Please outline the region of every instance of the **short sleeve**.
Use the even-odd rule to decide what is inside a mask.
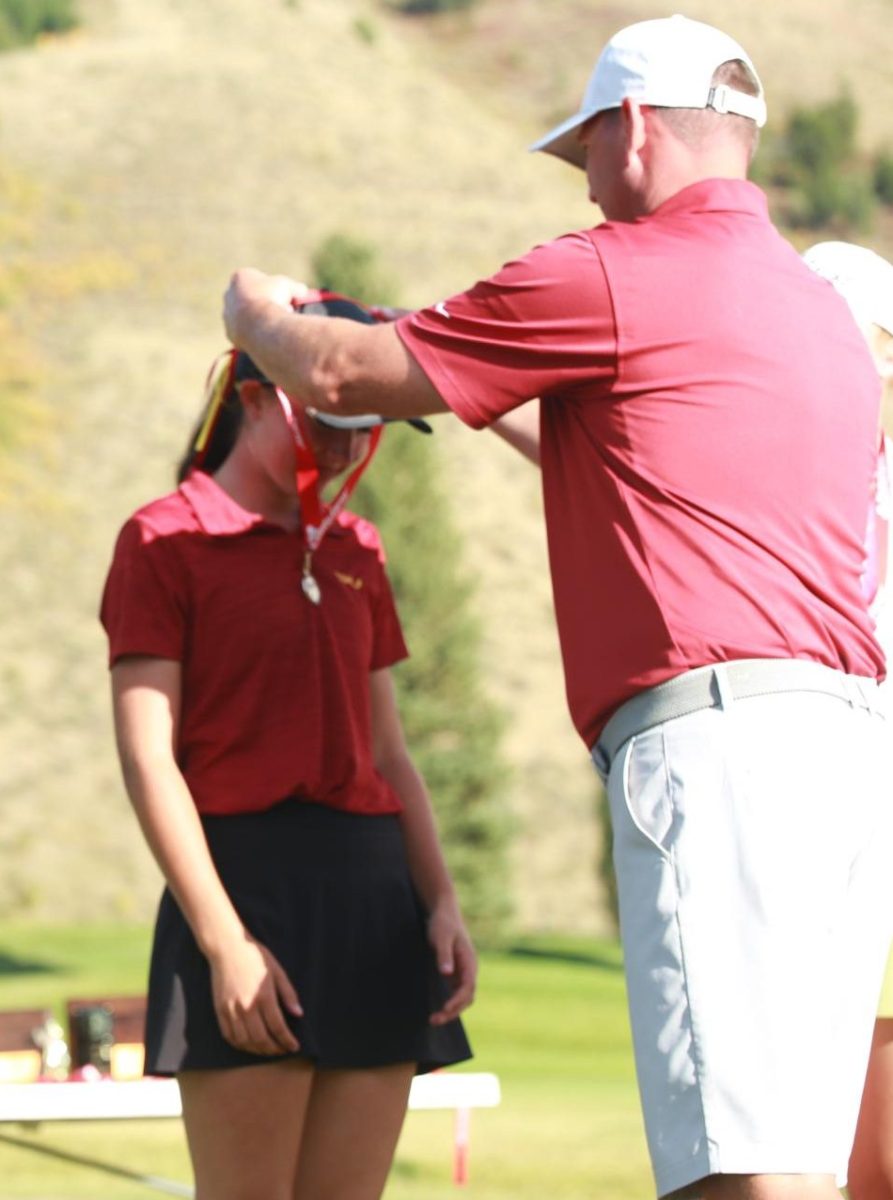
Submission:
[[[144,655],[182,661],[187,627],[188,596],[184,569],[167,538],[155,535],[137,518],[131,518],[120,532],[102,596],[100,619],[109,639],[109,666],[125,655]]]
[[[537,248],[465,292],[401,319],[396,326],[399,336],[445,402],[464,422],[478,429],[529,400],[613,380],[617,370],[617,334],[609,287],[592,231],[570,234]]]
[[[409,656],[386,566],[386,555],[378,530],[369,522],[359,521],[358,532],[367,548],[374,552],[374,580],[371,588],[372,644],[370,670],[377,670],[391,666]]]

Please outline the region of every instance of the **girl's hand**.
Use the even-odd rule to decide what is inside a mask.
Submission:
[[[296,1051],[301,1046],[285,1021],[283,1010],[295,1016],[304,1015],[298,996],[283,968],[269,950],[244,932],[242,940],[228,944],[224,950],[210,959],[214,1005],[221,1032],[226,1041],[238,1049],[255,1054],[273,1056]]]
[[[473,1002],[477,972],[477,960],[475,952],[455,900],[451,898],[436,904],[428,918],[428,939],[434,951],[439,972],[450,982],[451,994],[441,1009],[431,1015],[430,1024],[439,1026],[453,1020]]]

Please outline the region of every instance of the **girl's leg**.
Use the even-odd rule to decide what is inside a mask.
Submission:
[[[385,1185],[404,1118],[415,1064],[407,1063],[380,1068],[357,1070],[319,1070],[315,1073],[304,1124],[304,1130],[293,1200],[379,1200]]]
[[[232,1069],[182,1072],[178,1077],[188,1144],[195,1178],[196,1200],[292,1200],[293,1183],[313,1078],[313,1065],[301,1060],[291,1059]]]

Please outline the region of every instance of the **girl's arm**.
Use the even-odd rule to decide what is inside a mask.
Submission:
[[[122,658],[112,667],[112,701],[117,744],[126,789],[148,844],[211,969],[215,1008],[223,1037],[234,1046],[257,1054],[274,1055],[298,1049],[298,1043],[284,1020],[282,1008],[301,1016],[299,1000],[280,963],[246,931],[216,872],[195,805],[175,758],[176,733],[180,717],[181,669],[177,661],[147,657]]]
[[[453,1019],[473,1001],[477,968],[476,956],[462,918],[453,883],[443,857],[434,817],[426,787],[408,752],[396,703],[393,683],[389,670],[381,669],[370,673],[374,761],[380,774],[392,785],[403,805],[401,820],[412,879],[428,915],[428,934],[441,974],[450,979],[452,992],[444,1006],[430,1017],[432,1025],[441,1025]]]

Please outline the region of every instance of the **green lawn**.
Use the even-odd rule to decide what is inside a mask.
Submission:
[[[467,1069],[497,1072],[502,1083],[502,1104],[498,1109],[476,1111],[472,1116],[470,1185],[460,1192],[451,1184],[452,1113],[414,1111],[407,1118],[386,1200],[444,1200],[463,1195],[473,1200],[629,1200],[653,1195],[634,1083],[619,950],[613,943],[573,939],[525,941],[511,951],[483,955],[478,1000],[466,1019],[477,1056]],[[149,939],[148,929],[116,926],[38,927],[22,925],[0,932],[0,1008],[52,1005],[61,1013],[66,996],[142,992]],[[43,1146],[180,1181],[191,1178],[182,1133],[177,1122],[59,1124],[30,1131],[8,1126],[2,1133]],[[0,1177],[3,1200],[76,1200],[129,1200],[153,1195],[147,1187],[0,1142]]]

